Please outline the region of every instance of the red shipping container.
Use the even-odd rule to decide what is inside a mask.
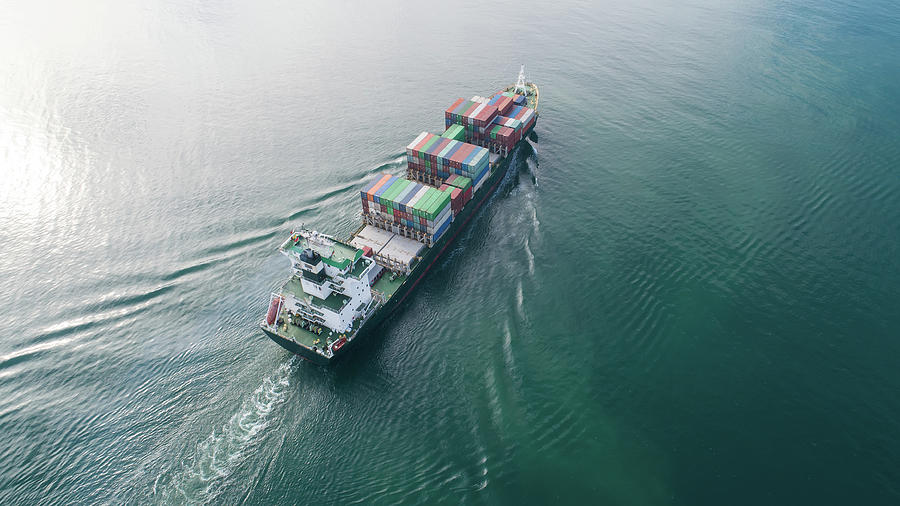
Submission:
[[[451,200],[452,208],[458,211],[462,208],[463,204],[462,196],[463,194],[462,190],[458,188],[454,188],[451,192]]]
[[[469,116],[477,107],[481,105],[482,104],[474,103],[464,111],[461,115],[462,117],[463,115],[463,124],[467,125],[469,124],[470,116]],[[470,119],[474,120],[474,118]]]
[[[477,126],[483,127],[491,123],[498,114],[500,110],[494,105],[486,105],[478,115],[477,119],[479,124]]]
[[[450,117],[452,115],[452,111],[458,107],[460,105],[461,105],[464,100],[463,98],[458,98],[449,108],[445,110],[445,115],[446,117]]]
[[[454,168],[459,168],[459,166],[474,149],[475,145],[467,144],[458,149],[451,157],[450,160],[458,165],[454,166]]]
[[[513,103],[512,97],[502,96],[495,105],[496,105],[501,115],[505,115],[511,107]]]
[[[429,133],[429,134],[424,137],[421,141],[414,146],[412,151],[415,153],[416,152],[420,151],[421,147],[426,143],[432,138],[434,137],[434,135]]]

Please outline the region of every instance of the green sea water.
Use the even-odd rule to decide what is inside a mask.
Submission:
[[[0,14],[0,504],[397,504],[608,504],[637,505],[900,504],[900,9],[894,1],[676,1],[368,3],[133,1],[61,2],[6,0]],[[289,263],[274,249],[293,227],[304,224],[344,237],[359,224],[358,189],[378,172],[402,173],[404,146],[424,129],[440,133],[444,109],[458,97],[489,94],[514,81],[521,63],[541,89],[541,114],[532,143],[517,152],[501,187],[394,317],[343,361],[326,370],[293,358],[258,331],[269,295],[288,273]]]

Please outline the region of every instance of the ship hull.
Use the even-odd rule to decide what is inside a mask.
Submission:
[[[374,333],[381,323],[399,307],[432,267],[484,204],[494,193],[508,171],[515,152],[522,144],[527,143],[527,137],[533,132],[533,128],[522,135],[522,139],[500,163],[499,167],[490,175],[474,198],[474,204],[466,205],[455,218],[441,238],[432,246],[415,267],[405,281],[385,304],[375,311],[357,332],[356,336],[347,342],[329,358],[271,332],[264,327],[262,329],[273,341],[287,350],[309,361],[319,365],[327,365],[336,361],[348,353],[363,339]]]

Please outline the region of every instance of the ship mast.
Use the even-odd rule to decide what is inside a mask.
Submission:
[[[514,93],[518,93],[521,89],[522,95],[528,95],[528,92],[526,84],[525,73],[525,64],[521,65],[521,66],[514,92]]]

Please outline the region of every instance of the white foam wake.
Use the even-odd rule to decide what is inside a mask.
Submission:
[[[260,433],[271,423],[273,410],[287,398],[291,366],[295,362],[291,360],[283,364],[271,375],[263,380],[262,384],[243,402],[241,408],[219,429],[214,431],[204,440],[198,444],[193,457],[184,463],[181,470],[164,486],[160,486],[157,497],[164,503],[207,503],[214,499],[218,487],[246,457],[259,438]]]

